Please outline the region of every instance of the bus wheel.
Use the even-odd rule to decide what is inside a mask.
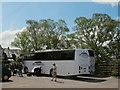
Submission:
[[[34,70],[34,74],[37,76],[40,76],[41,74],[41,68],[37,68]]]
[[[28,68],[26,66],[24,69],[24,73],[27,74],[28,72]]]
[[[50,75],[52,78],[52,69],[50,69]]]
[[[5,81],[6,81],[10,78],[9,77],[8,75],[4,75],[2,80]]]
[[[27,76],[32,76],[32,74],[31,73],[27,73]]]

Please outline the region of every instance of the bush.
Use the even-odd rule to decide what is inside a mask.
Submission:
[[[119,76],[118,71],[112,71],[111,74],[113,76]]]

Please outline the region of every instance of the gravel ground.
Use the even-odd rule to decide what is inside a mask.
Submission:
[[[57,82],[51,81],[51,77],[46,76],[36,77],[35,76],[27,77],[25,74],[24,77],[12,76],[9,81],[5,82],[2,83],[2,88],[118,88],[118,79],[114,77],[100,78],[92,77],[88,77],[80,76],[76,79],[72,79],[58,78]]]

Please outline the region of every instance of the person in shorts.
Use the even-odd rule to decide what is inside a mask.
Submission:
[[[52,80],[51,80],[52,82],[55,78],[55,83],[57,80],[57,68],[55,63],[54,62],[52,69]]]

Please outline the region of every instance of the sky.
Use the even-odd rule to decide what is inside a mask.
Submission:
[[[72,27],[76,26],[75,25],[74,21],[76,17],[80,17],[81,16],[85,17],[90,18],[93,16],[91,15],[95,13],[99,13],[108,14],[113,19],[117,19],[118,17],[118,6],[116,2],[108,2],[100,2],[99,0],[96,2],[95,0],[89,1],[89,0],[85,2],[77,2],[79,1],[74,2],[68,1],[70,2],[53,2],[48,2],[45,0],[47,2],[9,2],[6,0],[5,0],[0,3],[0,7],[2,8],[0,14],[2,18],[0,18],[0,20],[2,24],[2,28],[0,28],[0,39],[1,39],[0,43],[2,46],[3,47],[11,47],[10,44],[14,39],[15,38],[15,34],[22,31],[23,29],[27,27],[26,20],[36,20],[38,21],[42,19],[47,19],[49,18],[54,20],[55,21],[59,21],[57,20],[62,19],[66,21],[68,27],[70,28],[71,32],[73,32]]]

